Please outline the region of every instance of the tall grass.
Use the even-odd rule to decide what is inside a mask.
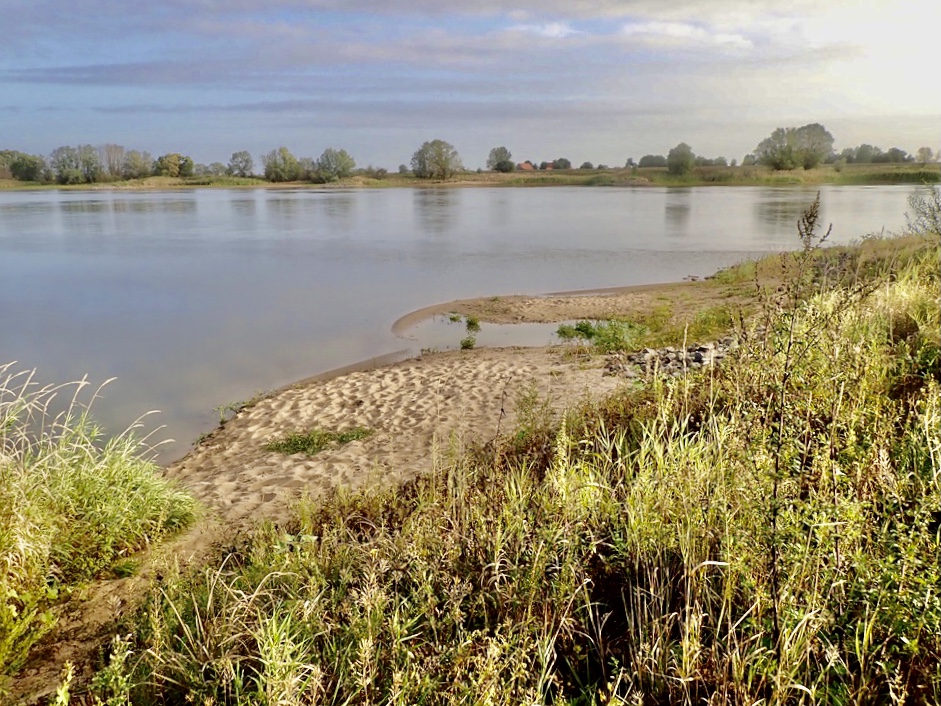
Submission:
[[[138,424],[116,437],[108,440],[88,417],[88,408],[80,400],[86,382],[57,386],[39,386],[31,372],[15,373],[11,364],[0,366],[0,582],[0,676],[14,672],[22,664],[32,646],[55,625],[55,605],[76,584],[106,573],[113,565],[161,536],[184,526],[193,519],[194,501],[161,478],[155,465],[142,454],[147,444],[136,436]]]
[[[766,293],[761,328],[744,328],[733,360],[723,368],[626,390],[555,419],[533,399],[521,415],[525,429],[441,462],[434,474],[405,486],[336,494],[324,502],[303,505],[290,527],[264,526],[231,547],[215,566],[194,574],[166,576],[117,656],[135,704],[359,704],[932,703],[941,700],[941,359],[938,246],[934,241],[899,262],[857,269],[855,278],[823,278],[809,237],[805,259],[788,260],[787,287]]]

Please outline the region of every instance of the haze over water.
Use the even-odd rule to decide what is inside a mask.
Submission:
[[[172,192],[68,191],[0,192],[0,363],[17,359],[20,368],[38,368],[43,381],[60,382],[88,376],[96,384],[116,375],[94,415],[112,431],[119,431],[145,411],[159,409],[160,438],[174,437],[162,460],[183,454],[193,440],[219,420],[212,408],[355,361],[422,344],[393,338],[389,327],[403,313],[431,304],[465,297],[569,290],[671,281],[690,275],[704,276],[748,257],[798,246],[795,223],[817,189],[748,187],[672,189],[559,188],[516,189],[258,190],[192,190]],[[900,230],[911,186],[861,187],[822,186],[823,220],[834,225],[832,244],[846,243],[872,232]]]

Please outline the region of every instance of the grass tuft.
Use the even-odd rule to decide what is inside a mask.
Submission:
[[[136,435],[140,422],[115,438],[107,439],[78,399],[87,382],[56,386],[42,386],[35,382],[35,372],[13,373],[12,364],[0,365],[0,562],[5,568],[0,574],[0,676],[17,671],[33,645],[56,624],[55,603],[76,585],[105,574],[122,576],[136,569],[131,555],[171,532],[181,530],[194,519],[195,501],[161,476],[159,468],[148,457],[148,445]],[[64,397],[65,411],[53,412]]]
[[[338,432],[330,430],[316,429],[305,432],[294,432],[265,444],[265,450],[287,454],[304,454],[310,456],[314,455],[327,448],[344,445],[350,442],[367,438],[372,435],[373,431],[362,427],[355,427],[348,430]]]

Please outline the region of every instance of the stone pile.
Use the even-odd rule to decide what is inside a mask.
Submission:
[[[719,365],[727,355],[729,351],[735,344],[734,337],[726,337],[717,341],[701,345],[696,345],[685,349],[669,347],[658,349],[647,348],[631,353],[619,352],[610,355],[605,365],[605,375],[632,378],[651,375],[655,373],[667,376],[680,376],[691,370]]]

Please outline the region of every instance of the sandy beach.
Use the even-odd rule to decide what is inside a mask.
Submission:
[[[214,432],[190,454],[167,469],[167,474],[189,489],[228,525],[261,519],[288,520],[292,503],[306,494],[312,497],[338,486],[357,488],[368,482],[398,483],[430,470],[437,459],[445,458],[472,441],[487,441],[514,424],[520,395],[534,388],[557,409],[588,395],[600,395],[615,389],[619,379],[603,375],[602,359],[577,356],[571,345],[535,349],[511,348],[437,353],[370,370],[348,372],[327,379],[306,381],[281,391],[245,409]],[[371,436],[308,456],[267,450],[266,443],[292,432],[317,428],[341,431],[357,427],[368,429]]]

